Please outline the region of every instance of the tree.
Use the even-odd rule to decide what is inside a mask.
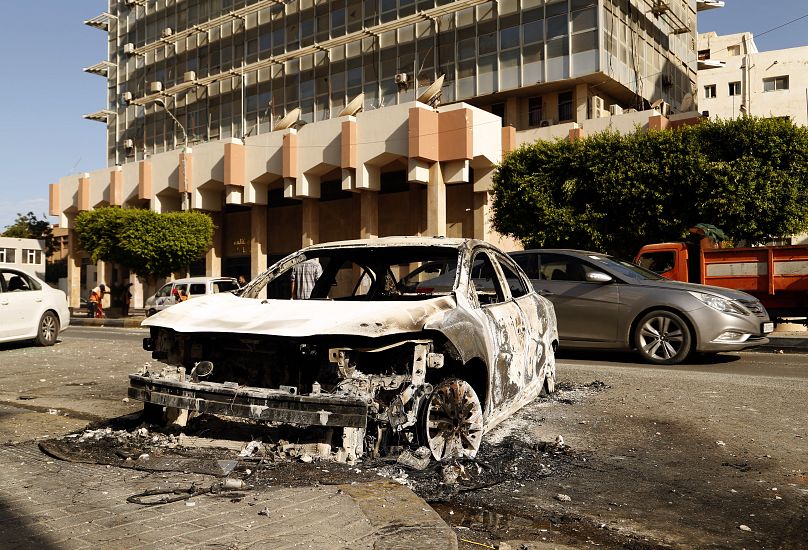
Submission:
[[[7,226],[2,235],[3,237],[41,239],[45,240],[46,250],[46,256],[52,255],[54,249],[51,225],[43,213],[43,219],[39,220],[33,212],[30,211],[26,214],[17,213],[17,217],[12,225]]]
[[[184,268],[204,254],[211,244],[214,226],[210,217],[200,212],[176,212],[161,214],[141,209],[100,208],[92,211],[82,212],[76,217],[75,226],[81,248],[91,254],[93,261],[103,260],[122,264],[142,277],[149,278],[164,277]]]
[[[808,230],[808,130],[786,120],[745,117],[730,121],[704,122],[670,131],[636,131],[624,136],[610,131],[572,142],[561,140],[530,143],[507,155],[494,174],[493,224],[499,232],[518,238],[528,247],[570,247],[604,251],[631,258],[643,244],[680,239],[697,223],[707,223],[723,228],[733,239],[759,242]]]

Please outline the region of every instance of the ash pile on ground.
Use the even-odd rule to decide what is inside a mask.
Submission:
[[[406,485],[431,502],[444,502],[459,494],[490,488],[512,489],[551,475],[565,475],[565,465],[582,459],[564,444],[562,434],[545,441],[537,441],[533,434],[544,420],[542,410],[561,404],[573,404],[606,387],[602,382],[595,381],[586,385],[559,384],[556,393],[549,398],[539,398],[513,415],[485,437],[476,459],[454,459],[437,462],[430,459],[426,448],[403,450],[402,454],[372,459],[367,457],[355,463],[347,464],[334,461],[326,431],[321,429],[302,429],[286,426],[267,426],[251,421],[238,421],[206,415],[193,418],[185,427],[156,428],[142,423],[139,415],[132,415],[93,425],[81,432],[41,442],[40,447],[47,454],[63,460],[127,467],[142,470],[189,472],[222,476],[250,470],[252,482],[258,485],[302,485],[315,483],[334,484],[362,481],[382,476]]]

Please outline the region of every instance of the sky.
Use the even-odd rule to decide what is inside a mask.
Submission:
[[[97,170],[106,167],[105,126],[101,123],[83,119],[82,115],[105,109],[105,78],[83,72],[83,68],[104,60],[106,55],[106,33],[82,23],[107,9],[107,0],[0,0],[6,24],[0,36],[0,119],[0,165],[4,169],[0,181],[0,230],[11,224],[19,213],[34,212],[40,219],[48,213],[48,185],[67,175]],[[725,0],[726,7],[701,13],[698,19],[699,32],[713,31],[723,34],[751,31],[760,51],[808,45],[808,0]],[[773,29],[801,17],[801,19],[778,29]],[[58,223],[58,218],[49,217],[51,222]]]

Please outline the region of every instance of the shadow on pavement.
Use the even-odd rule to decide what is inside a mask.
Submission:
[[[633,364],[639,367],[646,367],[653,368],[657,367],[670,368],[675,368],[679,366],[696,365],[721,365],[733,363],[739,360],[740,356],[736,354],[710,354],[694,353],[685,361],[679,365],[656,365],[643,362],[636,353],[623,351],[597,350],[569,350],[559,349],[556,353],[556,358],[573,360],[594,361],[601,363],[626,364]]]

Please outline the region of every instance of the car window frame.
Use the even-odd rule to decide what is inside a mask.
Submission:
[[[499,252],[494,252],[494,256],[497,262],[500,277],[503,282],[510,300],[517,300],[526,296],[535,291],[532,284],[527,276],[515,260],[506,254]],[[517,279],[521,284],[524,292],[519,296],[514,296],[508,283],[508,279],[504,272],[503,266],[507,267],[516,275]]]
[[[612,283],[618,283],[622,282],[618,277],[595,264],[587,260],[576,255],[559,252],[537,252],[538,262],[537,268],[540,275],[543,273],[544,260],[544,256],[552,255],[577,261],[595,271],[603,273],[609,276],[613,279]],[[546,278],[537,280],[561,283],[582,283],[599,285],[603,285],[604,283],[586,280],[586,277],[582,280],[566,280]],[[602,257],[608,257],[604,255]]]
[[[503,285],[502,274],[495,257],[491,256],[492,251],[484,248],[478,248],[472,252],[468,273],[467,283],[469,289],[473,289],[473,301],[483,309],[493,306],[504,304],[511,300],[511,295],[508,288],[506,293],[507,285]],[[487,257],[493,269],[493,280],[496,294],[501,300],[491,303],[483,303],[479,301],[478,290],[473,283],[474,279],[472,276],[475,262],[480,254]]]

